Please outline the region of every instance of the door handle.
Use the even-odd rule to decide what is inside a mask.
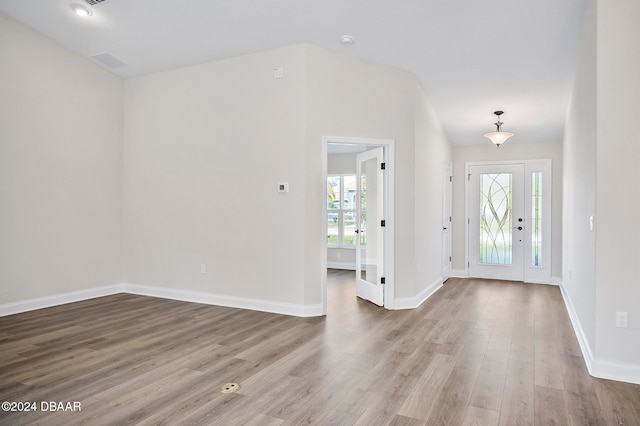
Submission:
[[[357,234],[359,233],[359,230],[357,229],[353,232]]]
[[[517,226],[519,227],[513,227],[513,229],[521,230],[524,228],[521,226]]]
[[[445,227],[441,228],[444,230],[447,230],[447,228]]]

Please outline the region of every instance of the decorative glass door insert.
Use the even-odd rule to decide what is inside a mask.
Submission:
[[[512,265],[512,260],[512,180],[512,173],[485,173],[479,175],[480,193],[479,262],[483,264],[489,264]]]

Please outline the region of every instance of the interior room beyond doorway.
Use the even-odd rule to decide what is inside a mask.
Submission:
[[[326,218],[324,223],[326,239],[326,268],[348,271],[356,278],[357,288],[356,295],[380,306],[384,305],[385,298],[384,291],[387,278],[388,234],[385,223],[387,218],[389,181],[385,174],[391,141],[382,141],[351,139],[336,139],[336,141],[325,139],[326,147]],[[327,290],[325,285],[324,296],[326,313]]]

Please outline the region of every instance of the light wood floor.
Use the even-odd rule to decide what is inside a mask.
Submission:
[[[640,386],[592,378],[588,374],[558,288],[550,286],[480,280],[452,279],[417,310],[387,311],[355,298],[352,273],[329,271],[329,315],[325,318],[300,318],[122,294],[0,318],[0,401],[80,401],[82,412],[0,413],[0,424],[92,424],[144,424],[297,425],[301,424],[378,425],[498,425],[640,425]],[[238,393],[222,394],[218,388],[225,382],[238,382],[241,387]]]

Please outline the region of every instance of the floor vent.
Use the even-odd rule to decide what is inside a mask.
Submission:
[[[222,393],[233,393],[238,391],[240,387],[239,384],[235,383],[224,383],[226,384],[222,385],[220,389],[221,389]]]

